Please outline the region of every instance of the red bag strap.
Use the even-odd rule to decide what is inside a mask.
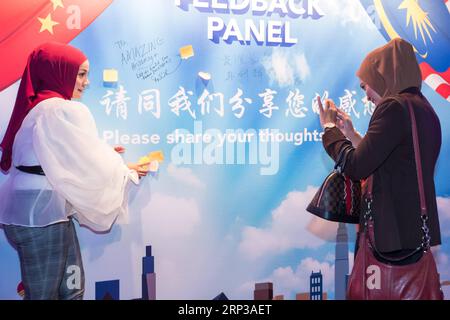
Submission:
[[[421,159],[419,142],[417,126],[416,120],[413,108],[411,102],[408,100],[407,102],[411,120],[412,124],[412,129],[413,141],[415,157],[416,169],[417,173],[418,185],[420,201],[421,211],[421,216],[427,216],[427,210],[424,189],[423,175],[422,168],[422,164]]]

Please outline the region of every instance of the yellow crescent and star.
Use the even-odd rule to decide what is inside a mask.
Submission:
[[[400,3],[398,10],[406,9],[406,26],[408,27],[412,19],[414,29],[415,37],[417,41],[418,34],[417,31],[419,31],[423,42],[426,47],[427,43],[427,36],[432,43],[433,41],[429,28],[436,33],[435,29],[431,23],[428,17],[428,13],[426,12],[420,7],[419,0],[405,0]],[[382,24],[388,35],[392,39],[401,37],[394,28],[391,23],[385,11],[381,0],[374,0],[374,5],[379,17]],[[419,52],[413,45],[415,51],[424,59],[428,56],[428,52],[423,53]]]
[[[53,20],[51,16],[51,12],[44,18],[38,17],[39,22],[41,23],[41,27],[40,28],[39,33],[46,31],[53,35],[53,27],[59,24],[59,23]],[[64,8],[64,4],[63,4],[62,0],[51,0],[49,1],[53,6],[53,11],[54,11],[59,7]]]

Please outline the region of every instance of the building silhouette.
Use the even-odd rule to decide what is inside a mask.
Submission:
[[[96,282],[95,285],[95,300],[120,300],[120,284],[119,280],[107,280],[109,281],[104,281]]]
[[[296,300],[310,300],[310,293],[308,292],[303,292],[301,293],[297,293],[296,296]],[[326,300],[328,299],[328,295],[327,292],[323,292],[322,295],[322,299],[320,300]]]
[[[273,283],[269,282],[265,282],[267,283],[256,283],[255,285],[254,296],[254,300],[273,300]]]
[[[296,300],[310,300],[310,293],[308,292],[304,292],[302,293],[297,293],[296,296]]]
[[[229,300],[227,296],[222,292],[221,293],[217,295],[217,296],[212,299],[213,300]]]
[[[142,259],[142,273],[141,277],[142,283],[142,298],[134,299],[132,300],[156,300],[156,275],[154,271],[154,258],[151,251],[151,246],[146,246],[146,255]],[[119,280],[109,280],[107,281],[101,281],[95,283],[95,300],[120,300]],[[222,296],[226,297],[225,295]]]
[[[347,276],[349,272],[348,249],[348,241],[347,228],[345,223],[339,223],[336,239],[335,258],[335,300],[346,300],[346,295],[347,281],[348,277]]]
[[[142,268],[143,266],[142,275],[142,300],[156,300],[156,275],[154,271],[154,258],[151,251],[151,246],[146,246],[146,255],[142,259]]]
[[[450,300],[450,282],[449,280],[445,280],[441,282],[441,289],[444,295],[444,300]],[[440,277],[440,274],[439,275]]]
[[[316,273],[312,272],[310,278],[310,300],[322,300],[323,298],[322,294],[323,290],[323,278],[320,270],[318,273]]]

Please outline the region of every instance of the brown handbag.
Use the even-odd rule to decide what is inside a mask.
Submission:
[[[413,252],[404,257],[396,259],[388,258],[378,251],[375,246],[373,220],[371,209],[372,198],[372,176],[368,182],[368,189],[365,199],[367,203],[367,210],[364,216],[364,229],[359,241],[359,249],[356,255],[353,269],[349,279],[347,294],[347,299],[352,300],[443,300],[443,294],[440,284],[439,276],[434,258],[430,248],[430,238],[427,223],[428,218],[424,192],[420,154],[415,116],[410,101],[408,105],[412,126],[414,149],[416,166],[419,188],[423,237],[422,242]],[[378,261],[376,255],[388,261],[403,261],[422,250],[423,254],[417,262],[405,265],[394,265]]]

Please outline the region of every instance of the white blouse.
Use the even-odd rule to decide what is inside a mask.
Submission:
[[[51,98],[41,102],[29,112],[15,138],[13,147],[12,166],[8,178],[0,187],[0,224],[7,224],[36,227],[48,225],[67,220],[72,215],[82,224],[96,231],[107,231],[118,218],[123,221],[128,221],[128,210],[127,197],[130,181],[139,184],[137,173],[126,166],[121,156],[109,145],[99,138],[95,122],[88,108],[83,103],[56,98]],[[28,166],[41,165],[46,175],[42,176],[21,172],[15,168],[21,165]]]

